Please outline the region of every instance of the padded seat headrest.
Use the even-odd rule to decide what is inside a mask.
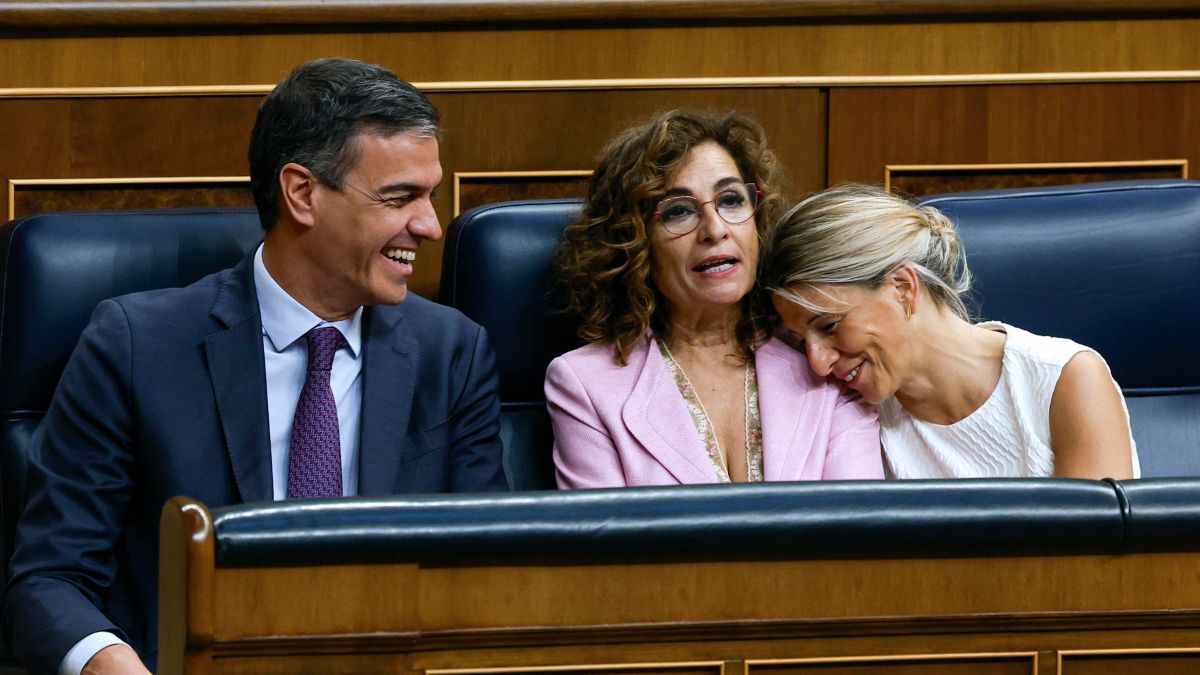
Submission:
[[[576,346],[574,333],[565,318],[553,313],[551,297],[554,255],[566,226],[580,215],[580,200],[540,200],[492,204],[466,211],[451,224],[444,252],[440,294],[441,302],[458,309],[488,330],[498,361],[501,400],[505,402],[543,401],[543,377],[550,360]]]
[[[980,318],[1003,321],[1039,334],[1070,338],[1095,349],[1108,361],[1116,381],[1129,393],[1182,388],[1200,390],[1200,270],[1200,182],[1185,180],[1146,180],[1026,189],[997,190],[930,196],[916,201],[943,210],[958,226],[975,280],[973,285]]]
[[[104,299],[136,291],[186,285],[206,275],[237,263],[264,235],[255,209],[205,209],[127,211],[65,212],[34,215],[8,223],[0,236],[0,253],[5,261],[0,332],[0,408],[7,410],[46,410],[65,365],[96,305]]]

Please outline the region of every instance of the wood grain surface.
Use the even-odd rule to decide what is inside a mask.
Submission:
[[[10,34],[0,41],[0,88],[231,85],[272,85],[302,61],[323,56],[345,56],[383,64],[413,83],[616,78],[807,76],[847,77],[982,74],[1125,73],[1200,70],[1200,18],[1186,16],[1172,18],[936,21],[923,19],[821,22],[776,20],[743,25],[637,25],[606,23],[584,28],[543,27],[520,24],[490,30],[469,26],[392,28],[377,25],[341,32],[296,24],[285,31],[207,31],[169,30],[127,35],[93,35],[76,33]]]
[[[828,181],[832,184],[849,181],[883,183],[885,166],[899,164],[974,164],[1184,159],[1193,167],[1200,159],[1200,83],[1147,83],[1135,84],[1016,85],[979,87],[918,87],[835,89],[830,93]],[[1083,167],[1079,174],[1094,173]],[[995,186],[1011,186],[1006,181]]]
[[[177,635],[162,635],[161,673],[180,673],[186,657],[204,666],[186,672],[421,673],[428,675],[485,675],[555,673],[631,675],[756,675],[901,673],[1045,675],[1063,673],[1183,673],[1200,666],[1200,554],[1190,553],[738,562],[476,566],[427,566],[409,563],[251,568],[213,568],[211,536],[201,520],[164,516],[163,561],[176,566],[186,559],[187,581],[173,572],[164,575],[165,630],[186,632],[186,646]],[[200,507],[177,500],[167,510]]]
[[[1193,0],[994,0],[983,4],[973,0],[800,0],[785,2],[777,0],[590,0],[256,0],[237,2],[230,0],[159,0],[151,4],[134,0],[10,0],[0,5],[0,26],[24,28],[84,27],[128,30],[132,27],[214,27],[313,24],[332,25],[380,24],[417,25],[465,22],[496,24],[535,22],[575,23],[625,21],[746,21],[758,19],[818,19],[982,16],[1023,19],[1042,16],[1096,15],[1197,14],[1200,8]]]

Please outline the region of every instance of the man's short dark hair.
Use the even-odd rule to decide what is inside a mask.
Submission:
[[[260,106],[248,148],[251,187],[263,227],[269,231],[279,219],[281,193],[278,178],[283,165],[292,162],[305,166],[321,181],[336,189],[341,189],[344,176],[357,162],[354,140],[360,132],[387,135],[406,133],[437,138],[439,118],[437,110],[418,90],[383,67],[345,58],[330,58],[311,61],[300,66],[283,79],[266,97]]]

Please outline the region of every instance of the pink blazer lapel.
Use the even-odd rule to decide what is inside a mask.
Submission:
[[[656,341],[651,336],[643,343],[647,351],[643,366],[632,391],[622,409],[622,419],[630,433],[656,460],[682,484],[709,483],[717,482],[716,473],[702,443],[689,411],[663,359]]]
[[[764,477],[765,481],[798,480],[812,448],[807,435],[799,433],[806,399],[811,387],[807,363],[802,355],[779,340],[771,339],[756,350],[755,361],[758,385],[760,417],[763,433],[763,453]]]

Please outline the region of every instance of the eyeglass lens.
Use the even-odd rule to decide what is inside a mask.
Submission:
[[[735,224],[746,221],[754,214],[757,203],[757,190],[753,183],[732,186],[721,191],[711,200],[718,214],[726,223]],[[657,214],[667,230],[676,234],[686,234],[698,226],[700,219],[700,212],[706,202],[701,202],[692,196],[679,196],[662,200],[658,205]]]

